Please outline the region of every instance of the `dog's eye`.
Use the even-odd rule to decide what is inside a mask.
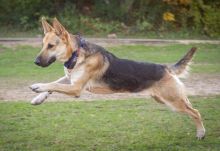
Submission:
[[[49,43],[47,48],[50,49],[54,47],[56,45],[50,44]]]

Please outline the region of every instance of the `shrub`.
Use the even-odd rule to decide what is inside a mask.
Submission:
[[[204,24],[204,29],[205,33],[211,37],[216,37],[220,36],[220,10],[214,9],[210,9],[204,13],[204,18],[202,20]]]
[[[103,34],[115,32],[130,33],[134,34],[147,32],[151,31],[162,32],[191,31],[201,34],[205,34],[211,37],[216,37],[220,36],[220,12],[219,10],[220,4],[219,0],[195,0],[125,0],[121,1],[115,0],[84,0],[80,1],[64,0],[52,0],[48,1],[40,0],[8,0],[0,3],[0,26],[10,26],[26,31],[34,28],[38,28],[41,16],[46,16],[49,18],[58,17],[64,25],[74,33],[79,31],[85,34],[90,34],[103,33]]]

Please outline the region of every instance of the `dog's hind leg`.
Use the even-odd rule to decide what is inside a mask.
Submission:
[[[205,136],[205,128],[204,128],[201,116],[198,110],[195,109],[191,106],[187,104],[186,104],[184,108],[184,110],[180,111],[187,114],[194,120],[194,121],[197,128],[197,135],[196,135],[198,139],[203,139]],[[188,98],[185,99],[188,101]]]
[[[174,109],[179,112],[185,113],[190,116],[193,120],[196,126],[197,132],[196,137],[199,139],[203,139],[205,136],[205,128],[204,128],[201,116],[198,110],[194,109],[191,105],[191,104],[188,103],[188,99],[186,98],[182,98],[177,100],[170,102],[172,101],[169,101],[169,105]],[[187,103],[186,101],[187,99]]]
[[[197,130],[197,135],[196,135],[198,139],[203,139],[205,136],[205,129],[203,125],[202,119],[200,114],[197,110],[193,108],[186,95],[185,94],[184,87],[182,83],[175,78],[172,77],[170,78],[158,83],[158,85],[156,85],[153,92],[154,92],[152,96],[161,102],[162,102],[168,106],[173,110],[178,112],[185,113],[191,117],[195,123]]]
[[[41,93],[32,99],[31,104],[34,105],[38,105],[42,103],[48,98],[51,93],[52,95],[52,92],[43,92]],[[54,83],[55,83],[70,84],[70,80],[65,76],[53,82]]]

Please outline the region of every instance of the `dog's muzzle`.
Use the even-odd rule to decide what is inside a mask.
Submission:
[[[34,62],[36,65],[40,66],[40,64],[41,62],[39,57],[37,57]]]
[[[56,57],[52,57],[45,61],[44,58],[43,60],[41,56],[39,56],[35,59],[34,63],[39,66],[43,67],[47,67],[48,66],[54,62],[56,61]]]

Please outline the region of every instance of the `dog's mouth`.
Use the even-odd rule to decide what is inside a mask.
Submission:
[[[41,57],[37,57],[35,61],[35,64],[42,67],[46,67],[50,65],[51,64],[56,61],[56,57],[51,57],[48,61],[44,61]]]

